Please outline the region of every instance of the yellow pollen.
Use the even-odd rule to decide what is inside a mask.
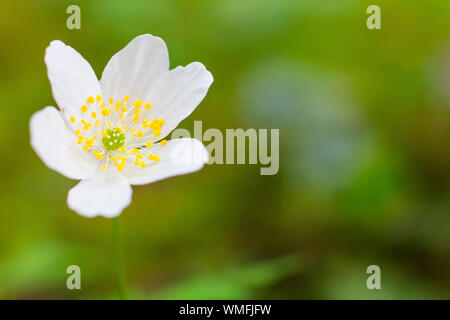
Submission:
[[[149,121],[149,119],[144,119],[142,122],[142,126],[146,127],[144,126],[147,125]]]
[[[126,150],[124,146],[123,146],[120,148],[121,152],[125,154],[126,152]]]
[[[94,118],[96,118],[96,112],[92,112],[91,116]]]
[[[122,120],[123,116],[124,118],[124,113],[123,113],[119,116],[119,120]]]
[[[88,111],[88,107],[86,105],[82,105],[81,107],[81,111],[83,112],[87,112]]]
[[[138,115],[140,113],[140,109],[136,109],[135,111],[134,109],[133,115]]]
[[[139,115],[135,115],[132,120],[133,122],[137,122],[139,119]]]
[[[142,100],[136,100],[133,105],[135,108],[139,108],[142,104],[143,103]]]
[[[138,132],[137,135],[140,139],[141,138],[143,137],[143,133],[142,132]]]
[[[142,154],[138,154],[137,153],[136,158],[141,159],[143,158],[143,155]]]
[[[102,152],[94,151],[91,153],[96,156],[99,160],[102,160],[103,159],[103,155],[100,153]]]
[[[81,133],[81,131],[79,130],[75,130],[75,134],[77,134],[77,135]]]
[[[140,161],[139,159],[136,159],[134,163],[135,165],[139,165]]]
[[[125,102],[128,102],[129,98],[129,96],[125,96],[124,99]]]
[[[75,123],[76,122],[76,118],[72,116],[71,115],[70,120],[71,122]]]
[[[96,100],[99,102],[103,101],[102,100],[102,98],[100,94],[99,94],[96,96]]]
[[[112,161],[116,161],[116,158],[112,157],[108,159],[110,160],[108,161],[114,162]]]
[[[132,149],[131,149],[130,153],[132,154],[141,152],[139,150],[139,149],[134,148]]]
[[[102,165],[104,166],[101,166],[101,170],[104,170],[102,171],[106,170],[107,166],[106,165]]]
[[[102,132],[102,136],[105,137],[109,136],[108,135],[107,131],[103,130]]]
[[[110,98],[109,100],[109,104],[112,105],[113,103],[113,98]]]
[[[158,155],[154,155],[154,160],[158,162],[159,160],[160,162],[160,157]]]
[[[158,121],[157,119],[153,119],[149,125],[149,127],[155,129],[156,125],[157,127]]]
[[[151,103],[146,103],[144,106],[145,109],[150,109],[151,105],[152,107]]]
[[[103,109],[101,113],[102,113],[103,116],[106,116],[110,114],[111,110],[109,109]]]
[[[160,130],[156,130],[153,134],[154,136],[158,136],[162,133],[161,132]]]
[[[153,146],[153,142],[148,142],[144,145],[147,147],[149,147]]]
[[[167,139],[166,141],[165,139],[160,142],[161,145],[165,145],[167,143]]]
[[[89,150],[88,149],[88,146],[83,146],[82,150],[83,149],[85,151]]]
[[[154,156],[151,154],[149,154],[148,157],[149,160],[154,160]]]
[[[141,161],[140,164],[143,169],[146,165],[147,164],[143,161]]]
[[[90,147],[92,146],[95,140],[96,139],[86,139],[86,145]]]
[[[122,112],[126,112],[127,110],[127,106],[126,105],[122,105]]]
[[[91,104],[95,102],[94,98],[91,96],[87,98],[87,103]]]

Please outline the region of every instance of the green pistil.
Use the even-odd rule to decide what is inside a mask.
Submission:
[[[103,137],[102,141],[107,150],[115,150],[123,146],[125,142],[125,134],[120,132],[116,129],[108,129],[107,132],[107,136]]]

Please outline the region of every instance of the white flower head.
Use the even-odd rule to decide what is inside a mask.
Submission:
[[[205,96],[213,80],[211,73],[199,62],[169,70],[169,59],[166,45],[161,38],[146,34],[135,38],[123,49],[113,56],[106,66],[99,82],[90,64],[76,51],[58,40],[52,41],[46,50],[45,59],[53,94],[60,111],[53,107],[46,107],[33,115],[30,121],[31,145],[45,164],[68,178],[82,180],[68,193],[68,207],[86,217],[102,216],[111,218],[117,216],[130,204],[132,195],[131,185],[146,184],[172,176],[190,173],[201,169],[208,160],[208,153],[202,143],[196,139],[186,138],[167,141],[163,139],[185,118],[195,109]]]

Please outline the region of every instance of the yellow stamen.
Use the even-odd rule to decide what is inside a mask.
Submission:
[[[103,157],[102,153],[97,151],[93,151],[92,154],[96,156],[100,161],[101,159],[102,161]]]
[[[135,108],[139,108],[142,104],[143,103],[142,100],[136,100],[133,105]]]

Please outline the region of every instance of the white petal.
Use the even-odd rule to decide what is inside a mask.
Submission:
[[[90,177],[94,172],[97,165],[96,157],[83,150],[76,143],[76,137],[69,129],[66,121],[58,110],[53,107],[46,107],[35,113],[30,120],[30,125],[31,145],[43,162],[50,168],[69,178],[76,179],[84,179]]]
[[[163,75],[159,81],[154,85],[145,101],[149,101],[153,106],[147,111],[142,113],[141,119],[147,118],[151,120],[155,118],[165,120],[165,124],[162,126],[161,135],[156,137],[154,141],[161,139],[171,132],[184,119],[193,112],[206,95],[209,88],[213,81],[213,76],[200,62],[194,62],[184,67],[178,67]]]
[[[158,78],[162,74],[167,72],[169,68],[169,60],[167,48],[164,42],[161,38],[153,36],[149,34],[144,34],[135,38],[124,48],[113,56],[107,64],[104,70],[100,81],[102,89],[106,98],[112,97],[115,100],[119,99],[122,100],[124,96],[129,96],[131,101],[138,100],[142,100],[148,93],[153,84]]]
[[[86,180],[83,180],[70,190],[67,199],[69,207],[81,215],[88,217],[103,216],[109,218],[117,216],[131,203],[132,194],[132,190],[130,185],[126,178],[118,172],[115,168],[111,168],[104,171],[99,170],[94,176]]]
[[[146,167],[142,168],[131,163],[127,164],[123,171],[123,175],[126,176],[131,184],[136,185],[146,184],[173,176],[185,174],[200,170],[207,161],[209,157],[206,148],[199,140],[188,138],[169,140],[165,146],[157,145],[150,148],[144,148],[142,153],[144,156],[143,160],[147,163]],[[158,155],[160,159],[159,163],[148,159],[147,154]]]
[[[100,85],[96,76],[91,66],[77,51],[58,40],[55,40],[50,43],[46,50],[45,61],[48,71],[48,76],[51,84],[53,95],[60,109],[68,116],[72,115],[76,116],[81,113],[81,106],[85,104],[88,97],[91,96],[95,97],[101,93]]]

